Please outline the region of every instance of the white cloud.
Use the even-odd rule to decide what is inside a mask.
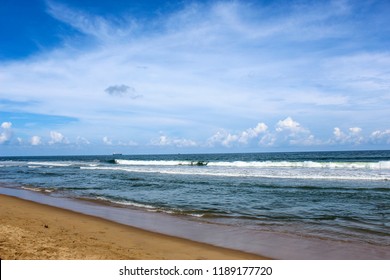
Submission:
[[[42,144],[41,137],[37,136],[32,136],[30,140],[31,145],[35,146],[40,145]]]
[[[69,144],[69,142],[67,138],[62,134],[60,132],[54,131],[50,131],[50,136],[51,140],[49,142],[50,145],[57,144]]]
[[[84,137],[78,136],[77,136],[76,140],[76,144],[81,145],[89,145],[90,143],[90,141]]]
[[[218,131],[207,140],[207,145],[209,146],[213,146],[217,144],[221,144],[227,136],[229,134],[225,131],[223,130],[219,130],[221,131]]]
[[[264,146],[269,146],[267,147],[275,146],[275,145],[277,142],[277,137],[276,133],[268,133],[261,137],[261,138],[259,142],[259,145]]]
[[[226,147],[230,147],[236,144],[246,145],[250,143],[251,140],[257,140],[256,143],[263,146],[273,146],[285,144],[294,145],[312,145],[319,144],[319,141],[311,134],[309,130],[301,126],[298,122],[294,121],[291,117],[288,117],[283,120],[278,121],[275,128],[275,131],[269,131],[267,124],[259,122],[256,127],[245,130],[236,134],[232,134],[225,131],[219,131],[208,140],[209,145],[220,144]]]
[[[9,142],[12,137],[13,134],[11,129],[12,125],[12,123],[10,122],[3,122],[1,125],[2,130],[0,134],[0,144],[3,144]]]
[[[1,126],[1,128],[6,129],[10,129],[12,127],[12,123],[10,122],[3,122]]]
[[[105,136],[102,138],[103,143],[107,145],[112,145],[113,144],[111,139],[109,137]]]
[[[362,132],[362,129],[358,127],[351,127],[353,128],[349,128],[349,131],[353,134],[358,134]]]
[[[370,141],[375,144],[382,144],[380,143],[390,144],[390,129],[388,129],[383,131],[377,130],[371,133],[370,137]]]
[[[238,139],[239,142],[242,143],[247,144],[250,140],[259,136],[259,134],[263,133],[267,131],[268,127],[265,123],[258,123],[256,127],[252,128],[250,128],[242,132]]]
[[[357,145],[361,144],[367,140],[361,135],[362,131],[363,130],[359,127],[352,127],[348,129],[348,133],[344,132],[339,128],[335,127],[333,131],[333,135],[334,135],[333,139],[330,140],[330,143],[337,144],[350,144]]]
[[[288,131],[292,133],[306,132],[306,128],[305,130],[298,122],[294,121],[291,117],[287,117],[286,119],[278,121],[277,125],[276,126],[276,131],[279,132]]]
[[[233,135],[229,133],[226,137],[227,138],[223,139],[222,144],[224,146],[229,147],[240,138],[239,137],[238,135]]]
[[[171,141],[170,140],[167,136],[163,135],[162,135],[157,139],[159,140],[156,140],[152,141],[153,146],[154,145],[163,146],[170,145]]]
[[[366,143],[377,144],[390,144],[390,129],[382,131],[378,130],[373,132],[368,138],[363,135],[363,129],[359,127],[349,127],[346,133],[338,127],[333,128],[333,137],[329,140],[322,140],[316,137],[312,132],[290,117],[288,117],[277,122],[274,130],[269,130],[267,126],[263,123],[259,123],[255,128],[251,128],[238,133],[234,134],[226,130],[220,130],[207,140],[206,145],[212,147],[218,145],[231,148],[247,146],[254,143],[249,140],[256,140],[256,144],[261,146],[268,147],[299,146],[321,146],[330,144],[349,145],[358,146]]]
[[[340,128],[336,127],[335,126],[333,133],[334,137],[338,140],[341,140],[345,138],[346,137],[344,133],[342,132]]]
[[[253,128],[249,128],[241,132],[234,134],[228,133],[227,131],[223,130],[218,131],[206,141],[209,146],[214,146],[215,144],[219,144],[226,147],[230,147],[236,144],[241,144],[245,145],[249,143],[253,139],[258,138],[260,134],[267,132],[268,126],[264,123],[260,122]]]
[[[151,141],[151,144],[155,146],[173,146],[181,148],[184,147],[195,147],[199,145],[194,141],[189,139],[177,138],[171,138],[165,135],[160,135],[158,139],[155,139]]]
[[[247,129],[241,132],[233,134],[225,130],[220,130],[211,137],[209,138],[207,142],[209,146],[220,145],[227,147],[231,147],[235,145],[245,145],[254,144],[250,142],[256,139],[256,144],[263,146],[279,146],[287,144],[290,145],[306,146],[311,145],[318,145],[322,142],[314,137],[309,130],[301,126],[301,124],[295,121],[290,117],[288,117],[283,120],[278,121],[274,131],[270,131],[265,123],[261,122],[256,125],[256,127]]]
[[[278,121],[275,128],[275,134],[271,137],[265,138],[260,141],[267,145],[281,145],[286,144],[296,146],[306,146],[319,145],[323,143],[313,135],[310,130],[304,127],[298,122],[294,120],[290,117],[288,117],[283,120]],[[271,141],[268,144],[267,141]]]

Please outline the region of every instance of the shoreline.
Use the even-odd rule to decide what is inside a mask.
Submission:
[[[106,259],[118,260],[122,259],[145,260],[149,259],[156,260],[171,260],[232,259],[269,259],[262,256],[219,247],[185,239],[148,231],[96,217],[11,196],[0,194],[0,259],[11,260],[21,259],[28,260],[37,259],[41,260],[54,259],[71,259],[80,260],[87,259],[91,260]]]

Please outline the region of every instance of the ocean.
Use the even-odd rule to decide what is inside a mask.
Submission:
[[[186,228],[199,224],[204,228],[218,228],[227,232],[227,236],[218,238],[225,246],[258,253],[267,252],[281,252],[270,256],[278,258],[357,258],[361,252],[370,252],[367,258],[390,258],[390,151],[352,151],[344,152],[249,153],[241,154],[200,154],[144,155],[74,156],[28,157],[0,157],[0,194],[13,189],[16,196],[22,190],[24,198],[29,192],[32,197],[38,194],[54,201],[72,200],[81,203],[98,205],[102,207],[120,209],[129,213],[142,213],[170,221],[172,229],[168,233],[175,236],[175,222],[184,223]],[[310,245],[311,254],[294,255],[295,249],[277,248],[296,242],[303,242],[299,250],[305,250]],[[284,240],[268,246],[271,236],[278,236]],[[331,248],[327,244],[339,249],[326,253],[324,248]],[[256,244],[256,239],[266,238],[266,242]],[[198,239],[190,234],[181,236]],[[349,253],[344,248],[356,248]],[[110,215],[103,212],[103,216],[110,219]],[[220,243],[206,240],[211,243]]]

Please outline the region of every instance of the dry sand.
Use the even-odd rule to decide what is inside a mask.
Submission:
[[[120,224],[99,218],[82,214],[13,197],[0,195],[0,258],[4,260],[22,259],[27,260],[38,259],[42,260],[55,259],[95,260],[104,259],[121,260],[119,259],[158,260],[166,259],[170,260],[227,259],[265,259],[264,257],[227,249],[151,232]]]

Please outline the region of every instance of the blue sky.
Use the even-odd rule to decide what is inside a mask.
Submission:
[[[150,1],[2,0],[0,11],[0,155],[102,154],[115,152],[134,153],[262,152],[277,151],[390,149],[390,1]]]

